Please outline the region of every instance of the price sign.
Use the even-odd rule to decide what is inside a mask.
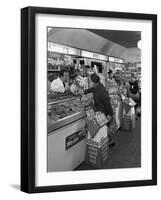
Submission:
[[[103,60],[107,61],[108,60],[108,56],[107,56],[100,54],[87,51],[83,51],[85,50],[81,51],[82,58],[83,57],[85,57],[99,60]]]
[[[113,57],[109,57],[109,62],[124,63],[123,59],[121,59]]]
[[[78,49],[73,48],[59,44],[50,42],[48,42],[48,51],[61,53],[65,54],[76,55],[80,56],[80,50]]]

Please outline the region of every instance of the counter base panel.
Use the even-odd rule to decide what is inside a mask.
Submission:
[[[53,131],[53,135],[52,133],[46,137],[48,137],[48,139],[47,166],[47,170],[48,172],[65,171],[71,171],[73,170],[81,164],[85,159],[86,146],[87,140],[86,138],[82,140],[78,143],[73,146],[67,150],[65,148],[65,141],[66,137],[78,131],[84,127],[85,125],[85,118],[74,123],[69,126],[56,131]]]

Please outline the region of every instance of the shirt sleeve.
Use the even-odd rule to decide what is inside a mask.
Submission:
[[[89,93],[93,93],[94,92],[94,88],[90,88],[86,90],[84,90],[84,93],[85,95]]]

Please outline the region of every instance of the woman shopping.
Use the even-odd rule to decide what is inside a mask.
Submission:
[[[105,114],[106,117],[109,116],[111,117],[111,119],[108,123],[107,125],[110,129],[111,122],[112,124],[113,112],[111,104],[109,95],[102,83],[100,83],[100,77],[94,73],[94,74],[91,75],[91,80],[93,84],[93,87],[84,91],[84,94],[93,93],[94,102],[95,106],[95,110],[96,112],[99,111]],[[115,144],[112,140],[112,138],[109,134],[110,145],[111,147],[115,145]]]

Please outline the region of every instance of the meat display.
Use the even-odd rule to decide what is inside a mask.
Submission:
[[[89,96],[85,97],[80,97],[73,99],[68,98],[68,100],[64,102],[60,102],[48,105],[48,123],[53,123],[64,118],[75,114],[80,112],[84,112],[85,106],[92,106],[93,102],[92,96]]]

